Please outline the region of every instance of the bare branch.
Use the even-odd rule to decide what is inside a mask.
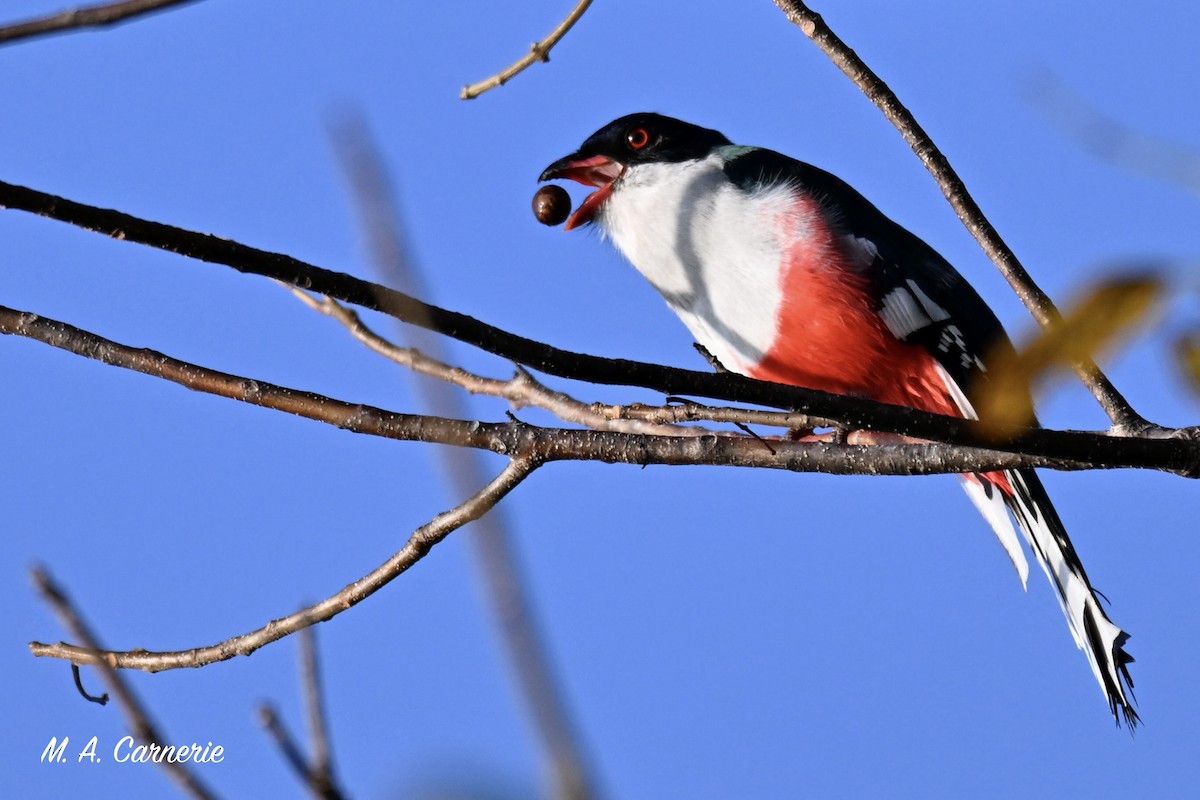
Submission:
[[[579,0],[568,15],[547,37],[533,44],[527,54],[500,72],[480,81],[463,87],[459,97],[464,100],[472,99],[489,90],[500,86],[536,62],[540,61],[545,62],[549,61],[549,52],[574,25],[585,12],[591,4],[592,0]]]
[[[1027,467],[1045,467],[1063,470],[1145,468],[1167,471],[1188,477],[1200,477],[1200,428],[1172,430],[1170,437],[1116,437],[1101,433],[1028,429],[1006,442],[984,446],[977,421],[929,415],[934,421],[946,423],[939,433],[959,444],[904,444],[864,446],[773,440],[770,452],[751,436],[720,432],[699,437],[645,435],[606,431],[538,427],[519,422],[493,423],[398,413],[204,368],[153,351],[125,346],[60,322],[0,306],[0,332],[24,336],[113,365],[169,380],[192,389],[302,416],[354,432],[405,441],[417,441],[489,450],[508,456],[519,454],[544,462],[563,460],[591,460],[642,465],[714,465],[834,474],[884,474],[905,475],[980,472]]]
[[[929,136],[885,82],[874,73],[857,54],[830,29],[821,16],[798,0],[775,0],[776,5],[855,83],[895,126],[934,178],[961,221],[1001,272],[1036,320],[1045,327],[1059,318],[1059,312],[1049,297],[1034,281],[970,195],[964,183]],[[1077,365],[1076,370],[1120,433],[1133,433],[1156,427],[1138,415],[1095,363],[1090,360]]]
[[[0,27],[0,45],[28,38],[84,28],[109,26],[144,15],[198,0],[123,0],[123,1],[69,9],[58,13]]]
[[[127,723],[135,738],[146,744],[162,744],[169,740],[151,719],[146,709],[116,668],[120,666],[107,657],[107,652],[99,644],[98,639],[63,591],[44,568],[35,567],[30,574],[40,595],[52,608],[62,624],[82,646],[73,646],[74,654],[67,656],[76,668],[78,664],[87,663],[97,667],[126,718]],[[190,797],[206,799],[216,797],[182,762],[172,759],[154,759]]]
[[[482,489],[457,506],[440,514],[414,531],[402,549],[378,567],[324,600],[287,616],[273,620],[256,630],[234,636],[215,644],[186,650],[157,652],[140,649],[128,651],[107,651],[64,643],[50,644],[31,642],[29,646],[33,655],[68,659],[80,663],[105,663],[114,668],[139,669],[154,672],[185,667],[197,667],[251,653],[298,630],[329,619],[363,601],[410,568],[453,531],[485,514],[540,465],[536,459],[522,455],[512,458],[503,470]]]

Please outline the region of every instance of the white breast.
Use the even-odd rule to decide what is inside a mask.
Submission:
[[[630,167],[620,179],[598,219],[603,229],[634,266],[654,285],[699,341],[727,368],[741,372],[761,360],[774,339],[781,300],[781,266],[786,245],[782,232],[790,227],[790,236],[803,235],[806,221],[795,219],[795,208],[786,187],[751,196],[729,183],[722,170],[723,160],[715,154],[705,159],[681,164],[647,164]],[[781,224],[786,214],[792,216],[789,227]]]

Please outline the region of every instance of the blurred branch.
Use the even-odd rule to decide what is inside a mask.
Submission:
[[[319,664],[317,654],[315,629],[308,627],[299,632],[299,646],[301,657],[301,670],[310,741],[312,745],[312,764],[310,772],[317,795],[332,800],[342,795],[336,790],[332,770],[332,758],[329,746],[328,727],[325,713]]]
[[[564,800],[586,800],[597,795],[586,764],[582,743],[572,721],[546,644],[536,623],[534,605],[526,590],[512,541],[510,517],[498,508],[471,528],[469,536],[485,595],[520,696],[531,715],[552,779],[552,796]],[[405,240],[405,232],[383,161],[362,119],[348,114],[332,130],[332,138],[377,273],[393,285],[417,295],[428,296],[420,270]],[[468,448],[436,448],[434,454],[446,482],[456,494],[482,482],[486,471],[481,454]],[[471,412],[453,380],[417,381],[416,387],[428,412],[463,419]],[[410,366],[420,365],[446,374],[448,342],[423,327],[400,331],[416,346],[408,351]],[[370,331],[360,322],[348,326],[360,341],[394,359],[404,351]],[[345,324],[354,321],[355,316],[326,297],[325,306]],[[520,370],[510,383],[536,389],[537,384],[521,381]],[[616,420],[613,425],[652,427],[643,423]],[[583,414],[577,401],[571,410]],[[550,399],[544,389],[539,398]],[[568,404],[557,398],[559,408]]]
[[[511,458],[503,470],[484,487],[457,506],[438,515],[415,531],[401,549],[381,565],[324,600],[287,616],[273,620],[256,630],[234,636],[212,645],[185,650],[156,652],[140,649],[128,651],[108,651],[90,646],[82,647],[62,642],[51,644],[32,642],[28,645],[34,656],[64,658],[80,663],[107,664],[111,668],[140,669],[152,672],[185,667],[198,667],[251,653],[268,644],[316,623],[323,622],[358,604],[406,571],[453,531],[485,514],[535,470],[540,463],[534,458],[519,454]]]
[[[66,657],[72,661],[75,669],[81,662],[96,666],[124,714],[133,736],[143,744],[161,744],[169,740],[151,720],[145,708],[116,668],[120,666],[107,657],[108,652],[99,645],[98,639],[63,591],[44,568],[36,567],[30,573],[38,592],[54,611],[62,624],[81,645],[73,647],[74,654]],[[154,759],[189,797],[205,799],[215,797],[181,760],[165,759]]]
[[[1079,145],[1101,159],[1160,181],[1174,183],[1194,193],[1200,193],[1200,152],[1196,148],[1146,134],[1108,116],[1090,104],[1068,85],[1052,73],[1045,71],[1029,82],[1024,93],[1028,101]]]
[[[285,761],[316,797],[322,796],[315,792],[314,786],[310,779],[309,766],[299,745],[283,724],[274,706],[269,703],[264,703],[258,708],[259,719],[264,728],[278,747]]]
[[[334,782],[323,703],[323,693],[319,675],[314,628],[306,627],[298,631],[303,690],[313,754],[311,761],[305,758],[299,746],[283,724],[273,705],[264,702],[259,709],[260,721],[276,743],[285,759],[314,796],[320,800],[340,800],[344,795]]]
[[[1061,316],[1049,296],[1038,286],[981,210],[948,160],[887,84],[873,72],[857,54],[830,29],[821,16],[798,0],[775,0],[776,6],[819,47],[843,73],[853,81],[895,126],[934,178],[961,221],[1004,276],[1021,300],[1040,324],[1047,327]],[[1156,428],[1135,411],[1094,362],[1088,360],[1076,365],[1075,369],[1114,424],[1114,431],[1123,434],[1140,432]]]
[[[489,90],[500,86],[536,62],[548,62],[550,51],[574,25],[586,11],[593,0],[578,0],[576,5],[562,22],[545,38],[532,44],[529,53],[498,73],[480,81],[463,87],[459,97],[464,100],[472,99]]]
[[[638,386],[672,396],[701,396],[729,402],[757,404],[835,421],[847,429],[882,431],[941,441],[981,442],[968,421],[847,395],[836,395],[801,387],[766,382],[729,372],[711,373],[571,352],[517,335],[467,316],[428,304],[382,285],[311,265],[285,255],[260,250],[226,239],[141,219],[117,211],[98,208],[0,181],[0,207],[20,209],[115,238],[162,249],[206,262],[226,265],[244,273],[260,275],[389,315],[407,323],[432,330],[507,359],[559,377],[605,385]],[[1153,432],[1161,438],[1171,433],[1160,429]]]
[[[58,13],[0,27],[0,45],[24,39],[83,28],[109,26],[151,13],[199,0],[125,0],[123,1],[69,9]]]
[[[1175,429],[1169,437],[1116,437],[1101,433],[1028,428],[1008,441],[985,446],[966,444],[906,444],[866,446],[772,440],[770,449],[755,437],[732,433],[714,433],[698,437],[650,435],[535,426],[516,421],[495,423],[398,413],[204,368],[150,350],[128,347],[58,321],[0,306],[0,332],[28,337],[102,362],[172,381],[192,389],[309,418],[353,432],[406,441],[417,441],[489,450],[504,455],[530,458],[537,461],[584,460],[643,465],[714,465],[834,474],[886,474],[903,475],[980,472],[1027,467],[1044,467],[1063,470],[1145,468],[1166,471],[1188,477],[1200,477],[1200,428]],[[929,414],[946,438],[982,442],[986,431],[976,421]]]

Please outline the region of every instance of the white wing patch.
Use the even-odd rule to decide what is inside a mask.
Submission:
[[[913,279],[908,279],[905,286],[897,286],[883,298],[880,313],[889,330],[897,339],[904,340],[912,333],[935,323],[950,319],[950,314],[926,294]],[[859,242],[867,241],[860,238]]]
[[[932,320],[922,309],[917,299],[905,287],[896,287],[884,297],[880,309],[880,315],[893,336],[902,341],[914,332],[932,324]]]

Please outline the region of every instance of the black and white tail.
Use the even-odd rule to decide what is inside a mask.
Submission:
[[[1119,723],[1122,718],[1132,730],[1139,718],[1132,704],[1132,682],[1127,665],[1134,660],[1123,648],[1129,636],[1109,619],[1088,579],[1086,572],[1040,480],[1033,470],[1010,470],[1003,472],[1013,490],[1012,496],[1005,495],[996,487],[989,487],[1002,497],[1055,589],[1077,645],[1085,652],[1093,671],[1107,698],[1111,711]]]
[[[1132,682],[1127,666],[1134,660],[1123,648],[1129,636],[1109,619],[1088,579],[1086,572],[1040,480],[1032,469],[1003,471],[1012,491],[1011,496],[983,475],[962,475],[962,484],[973,503],[990,524],[1017,570],[1023,584],[1027,583],[1028,565],[1009,517],[1010,512],[1054,588],[1078,647],[1084,651],[1118,724],[1123,719],[1132,730],[1139,720],[1132,701]],[[957,385],[943,369],[942,378],[961,412],[969,418],[977,418],[973,407]]]

